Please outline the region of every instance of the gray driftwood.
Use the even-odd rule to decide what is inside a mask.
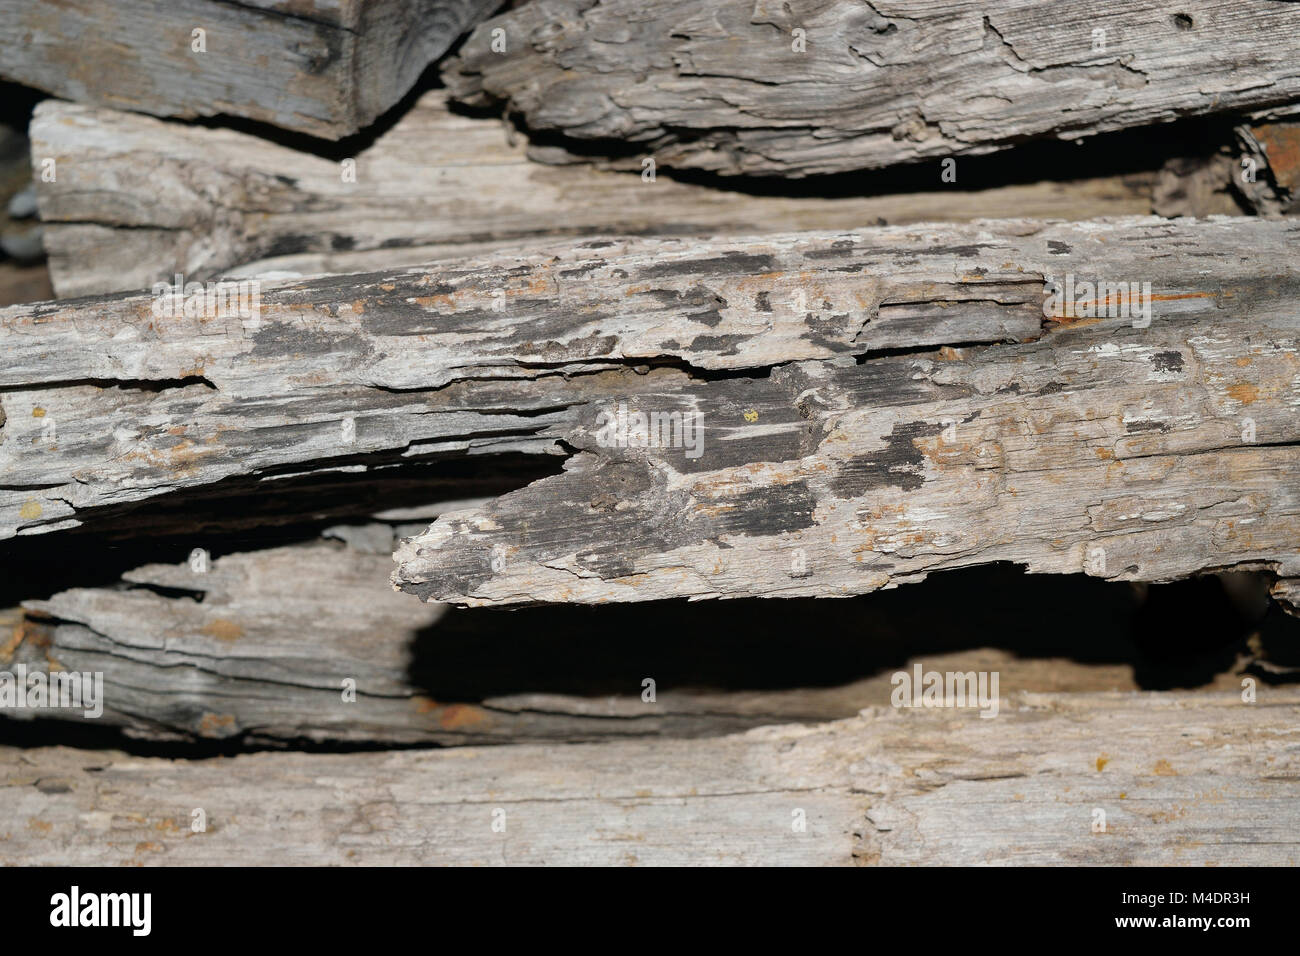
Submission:
[[[147,288],[178,273],[199,281],[224,274],[355,272],[464,256],[547,236],[600,233],[741,234],[811,229],[840,230],[885,221],[963,220],[1004,215],[1076,219],[1150,213],[1153,175],[1144,173],[1072,181],[1027,183],[974,191],[951,186],[907,194],[837,198],[758,196],[625,172],[603,171],[587,165],[552,166],[528,161],[523,140],[511,145],[500,122],[449,113],[442,90],[427,93],[392,127],[355,157],[355,180],[344,181],[341,163],[290,149],[242,132],[198,127],[56,100],[39,104],[32,124],[45,243],[56,292],[64,297]],[[53,157],[59,173],[54,181],[40,181],[39,164]]]
[[[966,611],[924,617],[943,642],[917,633],[917,620],[877,601],[731,605],[723,612],[728,628],[746,635],[747,667],[765,656],[782,659],[783,684],[772,688],[762,676],[739,678],[720,690],[712,654],[692,653],[693,666],[683,671],[670,635],[689,624],[711,630],[723,617],[700,605],[637,608],[637,625],[613,608],[596,617],[571,609],[461,613],[411,600],[386,588],[396,523],[333,527],[323,540],[137,567],[110,585],[74,587],[0,614],[0,670],[102,672],[105,712],[87,723],[117,727],[136,739],[281,743],[306,740],[379,744],[471,744],[550,740],[577,741],[622,737],[719,735],[763,724],[832,721],[890,701],[893,673],[922,658],[927,670],[1000,672],[1002,692],[1137,689],[1131,662],[1091,643],[1097,661],[1079,662],[1064,656],[1030,657],[999,648],[956,649],[965,633],[980,633],[985,622]],[[830,631],[849,628],[870,646],[869,655],[851,654],[839,679],[828,683],[791,671],[789,634],[809,626]],[[1070,633],[1121,633],[1130,600],[1127,589],[1113,590],[1071,616]],[[618,650],[574,674],[572,667],[599,633],[618,636]],[[988,640],[1015,643],[1022,638],[1021,623],[992,617]],[[7,710],[5,717],[86,720],[80,710]],[[1236,687],[1243,661],[1220,676],[1215,686]],[[1026,607],[1049,608],[1053,598],[1040,590],[1028,596]],[[657,681],[655,700],[642,699],[646,675]],[[355,681],[355,701],[344,701],[344,680]],[[549,664],[542,674],[531,655],[542,649]],[[727,655],[726,640],[713,642],[718,658]]]
[[[500,6],[500,0],[248,0],[239,3],[203,0],[4,0],[0,4],[0,76],[70,99],[165,116],[236,116],[333,139],[358,131],[402,98],[424,71],[466,30]]]
[[[628,144],[661,164],[735,174],[801,176],[996,150],[1033,137],[1076,138],[1198,114],[1272,106],[1300,100],[1300,7],[1271,0],[1189,0],[1176,6],[1108,0],[1009,0],[987,9],[951,0],[864,3],[853,0],[720,0],[703,6],[690,0],[535,0],[481,25],[443,68],[444,80],[457,97],[472,104],[502,104],[535,132],[565,135],[577,149],[624,154]]]
[[[267,286],[256,322],[234,314],[158,319],[146,295],[1,310],[0,537],[77,527],[101,513],[242,476],[266,481],[290,473],[353,471],[445,453],[582,451],[563,477],[542,482],[477,517],[447,517],[407,555],[404,583],[423,594],[452,600],[603,599],[732,593],[846,593],[981,559],[1020,560],[1042,570],[1077,570],[1088,545],[1112,547],[1106,576],[1171,576],[1219,563],[1256,561],[1295,575],[1294,488],[1285,480],[1296,449],[1294,222],[1225,219],[1205,222],[1133,219],[1068,225],[1021,221],[730,240],[602,240],[409,270]],[[699,459],[596,450],[592,426],[598,414],[630,398],[654,409],[707,408],[707,452]],[[1150,281],[1155,297],[1152,327],[1135,330],[1127,319],[1059,323],[1042,315],[1044,276]],[[808,579],[786,574],[801,540],[814,562]],[[523,537],[509,516],[541,505],[542,518]],[[487,571],[496,544],[510,551],[503,576]],[[1179,546],[1130,556],[1127,550],[1167,540]],[[1246,417],[1257,422],[1255,443],[1242,441]],[[943,347],[1018,342],[964,353]],[[957,420],[955,443],[941,437],[947,417]]]
[[[856,718],[814,726],[775,726],[717,739],[346,754],[265,753],[202,761],[178,761],[58,748],[0,749],[0,862],[11,865],[210,864],[820,864],[1297,865],[1300,806],[1294,794],[1300,775],[1293,740],[1300,702],[1292,692],[1264,690],[1253,705],[1237,694],[1022,695],[1006,699],[996,719],[981,719],[975,711],[873,708]]]

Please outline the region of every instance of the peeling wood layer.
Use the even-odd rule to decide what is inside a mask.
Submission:
[[[1161,678],[1130,639],[1140,605],[1132,588],[1066,579],[1027,587],[1011,572],[945,576],[903,602],[880,596],[854,601],[639,606],[635,609],[552,607],[510,612],[461,611],[415,602],[386,588],[395,534],[412,533],[424,525],[373,523],[334,526],[319,540],[230,553],[204,551],[198,560],[137,566],[110,583],[74,586],[0,615],[0,670],[104,674],[103,713],[87,718],[83,710],[3,710],[7,718],[73,721],[88,729],[119,728],[133,739],[275,746],[311,741],[321,744],[451,745],[721,735],[765,724],[840,720],[891,701],[894,674],[923,660],[926,670],[999,673],[1002,692],[1132,690]],[[1273,666],[1271,648],[1290,644],[1283,635],[1254,651],[1218,654],[1198,671],[1207,688],[1239,688],[1242,674]],[[967,605],[992,584],[1021,593],[1015,608]],[[1065,600],[1077,607],[1044,641],[1040,622]],[[685,637],[693,627],[714,634],[706,648]],[[654,700],[643,699],[646,675],[657,681]],[[953,603],[934,609],[928,596],[951,596]],[[1226,624],[1215,629],[1216,648],[1223,646]]]
[[[733,174],[803,176],[994,151],[1034,137],[1072,139],[1199,114],[1270,107],[1300,100],[1300,9],[1270,0],[1190,0],[1179,5],[1087,0],[1009,0],[989,12],[952,0],[789,0],[720,0],[705,7],[683,0],[536,0],[482,24],[443,67],[444,81],[456,97],[477,105],[499,104],[537,134],[560,134],[576,150],[651,158],[663,165]]]
[[[154,314],[162,300],[137,295],[0,309],[0,398],[7,420],[0,432],[0,538],[79,526],[100,509],[198,489],[233,477],[364,466],[368,455],[411,458],[447,453],[563,453],[562,441],[588,445],[594,416],[623,397],[662,392],[664,403],[710,402],[727,427],[699,467],[785,461],[791,469],[836,430],[833,418],[894,407],[886,442],[901,459],[842,470],[846,486],[906,472],[905,484],[925,483],[918,440],[934,441],[938,414],[955,414],[981,442],[1025,415],[1013,385],[1086,416],[1049,370],[1057,359],[1106,401],[1132,401],[1151,381],[1169,391],[1170,409],[1096,409],[1123,442],[1230,441],[1248,404],[1263,437],[1249,455],[1285,456],[1295,427],[1294,385],[1284,368],[1294,358],[1295,223],[1224,219],[1201,222],[1132,219],[1101,223],[999,222],[740,239],[603,239],[391,272],[264,284],[257,315],[241,316],[230,303],[189,317]],[[1043,278],[1068,274],[1114,281],[1150,280],[1157,298],[1151,330],[1124,329],[1126,320],[1056,323],[1042,315]],[[1205,403],[1206,420],[1132,432],[1121,415],[1162,421],[1191,402]],[[810,520],[810,485],[791,473],[789,531]],[[944,346],[1021,343],[1022,347],[946,364]],[[941,350],[919,368],[879,350]],[[664,478],[634,455],[625,466],[636,483]],[[872,434],[858,450],[869,458],[881,437]],[[992,379],[1009,388],[1009,396],[988,395]],[[749,409],[763,416],[757,424],[735,418]],[[1262,322],[1273,323],[1278,337],[1263,339]]]

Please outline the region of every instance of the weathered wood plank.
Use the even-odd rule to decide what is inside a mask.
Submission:
[[[249,0],[238,3],[197,0],[5,0],[0,3],[0,77],[27,84],[64,98],[165,116],[192,117],[225,115],[246,118],[334,140],[361,129],[402,98],[424,71],[467,29],[501,6],[500,0]]]
[[[1300,8],[1270,0],[1189,0],[1180,5],[1122,0],[1007,0],[991,10],[952,0],[883,0],[866,5],[852,0],[722,0],[702,8],[689,0],[536,0],[481,25],[443,68],[444,81],[458,98],[476,104],[502,104],[535,132],[564,134],[576,148],[627,155],[627,145],[662,165],[738,174],[802,176],[991,151],[1038,136],[1071,139],[1198,114],[1271,106],[1300,100]]]
[[[610,171],[587,165],[549,166],[529,161],[523,140],[511,145],[500,122],[449,113],[442,90],[424,94],[405,116],[355,157],[355,178],[344,181],[340,164],[231,130],[202,128],[76,104],[48,101],[37,107],[31,128],[36,156],[57,161],[58,179],[38,185],[53,282],[60,297],[143,289],[179,274],[200,281],[229,272],[356,272],[470,255],[547,236],[594,234],[743,234],[798,230],[845,230],[876,222],[959,221],[1003,215],[1009,210],[1026,217],[1078,219],[1149,213],[1154,175],[1138,173],[1062,182],[1047,181],[973,190],[951,188],[881,196],[765,196]]]
[[[1292,692],[1265,690],[1254,705],[1233,694],[1022,695],[1005,700],[996,719],[982,719],[970,709],[877,708],[852,719],[808,727],[769,727],[718,739],[345,754],[264,753],[212,760],[180,761],[58,748],[0,749],[0,861],[10,865],[207,864],[801,864],[1296,865],[1300,809],[1293,792],[1300,775],[1293,740],[1300,702]],[[205,830],[194,832],[195,810],[202,810]]]
[[[535,601],[603,603],[677,598],[841,596],[917,581],[934,571],[997,561],[1015,562],[1033,572],[1089,573],[1108,579],[1159,581],[1229,567],[1267,568],[1286,578],[1300,572],[1300,321],[1293,307],[1276,310],[1257,297],[1266,287],[1296,289],[1295,278],[1278,273],[1256,285],[1155,293],[1190,308],[1140,329],[1116,321],[1055,332],[1036,341],[928,355],[888,356],[843,368],[797,363],[774,369],[767,379],[727,379],[674,390],[645,388],[583,413],[583,425],[564,436],[576,451],[564,471],[474,509],[447,514],[398,550],[395,584],[422,597],[474,606]],[[635,414],[664,416],[665,425],[618,426]]]
[[[893,674],[917,661],[940,672],[999,671],[1002,691],[1136,690],[1136,655],[1125,639],[1138,603],[1132,589],[1089,582],[1028,589],[1013,610],[958,608],[982,586],[970,577],[932,584],[955,602],[937,610],[889,600],[731,604],[726,609],[677,604],[621,609],[542,608],[507,612],[458,612],[409,600],[386,587],[397,524],[370,524],[329,528],[323,540],[137,567],[109,585],[71,587],[0,616],[0,668],[104,674],[103,714],[87,719],[80,710],[0,710],[8,718],[51,718],[122,729],[132,738],[277,744],[304,740],[377,744],[476,744],[656,736],[715,736],[764,724],[836,720],[891,701]],[[693,628],[745,634],[743,662],[720,634],[706,651],[681,638]],[[1044,641],[1040,622],[1062,599],[1088,601]],[[1244,662],[1229,659],[1213,686],[1235,687]],[[355,681],[355,701],[343,700],[343,680]],[[654,699],[643,699],[645,677],[656,681]],[[1071,659],[1071,648],[1086,648],[1087,661]],[[94,552],[83,550],[84,564],[94,565]]]
[[[1129,221],[1058,224],[1018,221],[728,240],[599,240],[401,271],[266,285],[253,320],[224,305],[207,315],[159,319],[148,296],[51,303],[0,310],[0,405],[0,538],[77,526],[95,512],[239,477],[353,468],[450,452],[563,452],[562,440],[589,447],[593,418],[621,398],[662,391],[664,401],[713,401],[722,431],[698,465],[714,468],[810,455],[834,416],[912,415],[921,441],[934,416],[988,416],[963,432],[962,443],[999,427],[1019,436],[1027,424],[1020,400],[988,393],[988,381],[1027,391],[1073,380],[1101,404],[1077,410],[1075,394],[1046,392],[1031,401],[1085,415],[1100,437],[1118,429],[1115,453],[1235,446],[1246,414],[1258,420],[1259,442],[1236,461],[1286,460],[1295,431],[1294,353],[1296,224],[1285,220]],[[1152,330],[1131,329],[1127,320],[1108,320],[1073,331],[1042,315],[1043,279],[1068,273],[1111,281],[1150,280],[1156,299]],[[968,363],[873,357],[881,349],[921,349],[985,342],[1034,342],[1037,346],[975,354]],[[890,455],[921,456],[900,423]],[[1130,407],[1147,388],[1159,389],[1171,406]],[[862,454],[877,454],[877,437],[854,433]],[[1032,456],[1036,437],[1016,437],[1015,453]],[[1085,441],[1060,449],[1070,457],[1096,453]],[[1280,476],[1251,472],[1251,485],[1262,490]],[[1076,551],[1049,565],[1077,570]],[[975,471],[1011,477],[1014,463]],[[1286,500],[1278,498],[1270,523],[1284,520]],[[753,407],[763,414],[754,424],[737,417]],[[1182,356],[1161,366],[1164,344]],[[1229,337],[1221,350],[1201,343],[1220,335]],[[573,481],[595,480],[592,470],[579,467]],[[641,481],[648,464],[629,464]]]

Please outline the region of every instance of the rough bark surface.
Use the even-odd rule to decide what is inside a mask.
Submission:
[[[661,164],[735,174],[809,175],[996,150],[1035,137],[1071,139],[1198,114],[1272,106],[1300,100],[1300,8],[1271,0],[1190,0],[1176,7],[1148,0],[1008,0],[989,13],[957,0],[723,0],[703,7],[687,0],[537,0],[480,25],[442,72],[454,95],[474,104],[501,103],[537,133],[559,133],[594,150],[626,152],[628,142]],[[492,48],[496,31],[504,31],[506,52]]]
[[[959,485],[968,542],[982,541],[978,516],[1018,495],[1031,504],[1050,482],[1036,470],[1090,463],[1096,480],[1144,497],[1154,469],[1173,468],[1168,493],[1189,508],[1218,492],[1202,481],[1184,497],[1176,473],[1194,479],[1198,470],[1167,456],[1198,450],[1200,467],[1235,462],[1252,493],[1239,487],[1214,511],[1139,520],[1143,528],[1170,528],[1268,511],[1240,552],[1290,567],[1295,557],[1273,557],[1295,513],[1286,477],[1296,435],[1294,223],[1228,220],[1170,222],[1146,219],[1068,225],[1021,221],[729,240],[600,240],[423,269],[307,280],[265,288],[254,321],[230,311],[189,318],[158,318],[150,296],[49,303],[1,310],[0,538],[73,527],[103,511],[233,478],[338,471],[450,452],[564,452],[563,444],[592,449],[595,416],[627,397],[650,396],[651,408],[708,408],[708,453],[683,465],[681,455],[583,454],[567,475],[503,501],[501,508],[541,509],[526,538],[446,518],[417,549],[441,548],[432,566],[410,553],[405,582],[426,595],[478,598],[479,559],[498,542],[516,555],[498,585],[527,584],[515,599],[555,592],[580,600],[716,593],[711,539],[735,536],[741,575],[754,547],[786,554],[806,532],[854,520],[850,502],[862,497],[900,508],[905,499],[943,510]],[[1043,318],[1043,277],[1069,273],[1112,281],[1146,279],[1155,296],[1152,328],[1135,330],[1126,319],[1069,323]],[[1025,514],[1024,535],[1068,534],[1050,560],[1034,551],[1033,565],[1077,571],[1085,527],[1103,533],[1134,510],[1082,516],[1101,486],[1073,490],[1071,481],[1048,510]],[[619,584],[650,553],[670,562],[679,545],[694,552],[677,585]],[[571,517],[570,541],[607,548],[624,535],[624,558],[582,566],[553,554]],[[887,584],[892,561],[859,553],[840,588]],[[826,588],[825,576],[801,584],[770,571],[739,589],[774,586],[786,593]],[[879,353],[998,342],[1023,343],[979,352],[910,357]],[[898,511],[876,533],[936,534],[912,526],[923,514]],[[938,448],[946,417],[959,421],[957,445]],[[1257,445],[1239,440],[1247,416],[1257,421]],[[1171,555],[1142,571],[1182,573]],[[712,490],[689,488],[710,473],[724,480]],[[1113,554],[1108,573],[1125,573],[1131,561]],[[838,540],[870,551],[863,532]],[[530,576],[535,561],[567,564]],[[820,509],[841,501],[833,521]],[[1233,470],[1207,475],[1236,482]]]
[[[523,141],[511,145],[500,122],[449,113],[443,90],[427,93],[392,127],[355,157],[355,180],[343,181],[340,164],[232,130],[204,128],[54,100],[38,105],[31,128],[37,160],[55,158],[59,175],[54,182],[39,182],[40,205],[54,286],[61,297],[143,289],[180,273],[199,281],[234,270],[242,276],[268,272],[356,272],[465,256],[546,236],[593,234],[742,234],[815,229],[852,229],[883,220],[892,223],[996,217],[1011,209],[1019,216],[1076,219],[1149,213],[1153,175],[1148,173],[1005,186],[975,191],[952,187],[894,195],[831,198],[764,196],[604,170],[588,165],[547,166],[528,160]]]
[[[401,99],[428,66],[466,30],[501,6],[500,0],[243,0],[239,3],[205,0],[3,0],[0,4],[0,76],[68,99],[165,116],[236,116],[330,139],[356,132]]]
[[[981,719],[974,710],[872,709],[853,719],[808,727],[776,726],[718,739],[347,754],[267,753],[189,762],[56,748],[0,750],[0,860],[7,864],[699,864],[820,864],[1295,865],[1300,856],[1294,737],[1300,702],[1291,692],[1264,691],[1254,705],[1235,694],[1022,695],[1005,700],[997,718]],[[492,829],[497,810],[504,811],[505,832]],[[195,810],[202,810],[206,829],[194,832]],[[807,824],[804,833],[793,828],[800,810]]]

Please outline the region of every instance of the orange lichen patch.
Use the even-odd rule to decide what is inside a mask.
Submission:
[[[1288,190],[1293,190],[1300,185],[1300,123],[1276,123],[1252,127],[1251,131],[1259,143],[1264,147],[1269,166],[1278,185]]]
[[[1067,325],[1073,328],[1080,328],[1100,323],[1101,319],[1092,317],[1077,317],[1053,314],[1051,320],[1061,325]]]
[[[410,699],[418,714],[427,714],[433,712],[440,706],[436,700],[425,696],[416,696]]]
[[[27,499],[20,508],[19,513],[20,518],[27,520],[33,520],[40,517],[43,512],[41,504],[34,499]]]
[[[28,819],[28,828],[36,832],[47,833],[52,830],[53,824],[47,821],[42,820],[38,818],[33,817]]]
[[[1177,775],[1176,771],[1172,767],[1166,759],[1161,759],[1156,762],[1153,771],[1155,775],[1164,776],[1173,776]]]
[[[1237,383],[1227,388],[1227,393],[1241,404],[1246,405],[1250,404],[1257,400],[1258,396],[1258,390],[1255,385],[1248,383]]]
[[[1235,360],[1235,364],[1239,367],[1245,367],[1251,365],[1251,358],[1248,356],[1241,356]]]
[[[199,722],[199,731],[202,736],[213,737],[226,736],[228,731],[235,726],[235,719],[233,715],[222,715],[210,713],[205,713]]]
[[[154,824],[154,829],[163,832],[176,832],[179,828],[175,821],[169,818],[165,818],[160,820]]]
[[[1111,759],[1104,754],[1103,754],[1097,758],[1095,763],[1097,772],[1101,772]]]
[[[147,842],[143,841],[136,844],[135,851],[138,854],[144,852],[163,852],[164,848],[161,844],[153,842]]]
[[[243,636],[245,632],[242,626],[230,620],[222,618],[215,618],[200,629],[200,633],[227,642],[233,642]]]
[[[444,708],[438,722],[442,728],[448,730],[453,730],[482,723],[487,717],[481,708],[467,704],[451,704]]]
[[[46,409],[38,406],[33,408],[32,415],[35,418],[41,418],[45,417],[46,413]]]
[[[411,301],[423,307],[435,309],[441,311],[445,309],[454,311],[456,307],[456,293],[450,294],[439,294],[414,297]]]
[[[365,302],[361,299],[356,299],[352,304],[352,309],[355,314],[362,314],[366,311],[365,306]]]
[[[938,351],[938,358],[943,361],[965,361],[965,350],[948,346],[942,346]]]
[[[1097,457],[1104,460],[1113,458],[1114,454],[1112,450],[1107,448],[1098,448],[1094,450]]]
[[[121,456],[122,461],[142,461],[150,467],[170,472],[179,477],[189,476],[196,472],[200,458],[214,453],[218,449],[202,448],[189,439],[183,439],[171,447],[163,450],[151,449],[129,452]]]

